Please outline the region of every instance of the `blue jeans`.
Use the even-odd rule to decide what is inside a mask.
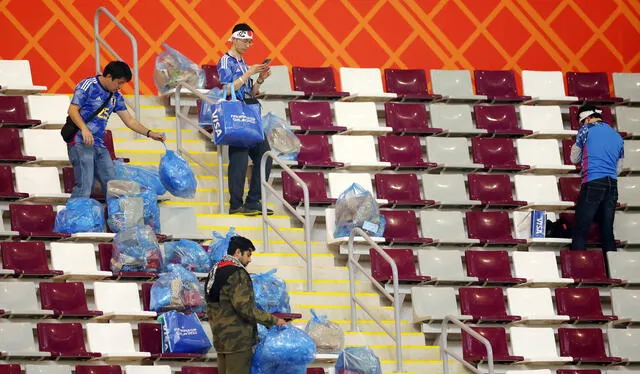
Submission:
[[[105,147],[91,146],[77,143],[67,146],[68,154],[74,170],[75,180],[75,184],[72,190],[71,198],[84,197],[90,197],[93,190],[95,179],[97,178],[102,187],[102,191],[106,194],[107,190],[107,184],[110,180],[115,179],[115,173],[114,164],[108,151]]]
[[[245,206],[252,208],[258,208],[261,198],[260,163],[263,154],[271,149],[266,138],[264,141],[250,148],[229,146],[228,184],[230,195],[230,209],[237,209],[243,207],[243,200],[245,181],[248,164],[248,159],[251,158],[253,165],[250,181],[250,185],[245,204]],[[273,160],[269,159],[266,164],[266,177],[268,181]]]
[[[612,251],[616,250],[613,227],[615,214],[616,205],[618,197],[617,180],[609,177],[604,177],[587,182],[582,184],[578,200],[576,204],[575,216],[572,231],[572,242],[571,249],[576,250],[586,250],[588,232],[591,224],[595,220],[599,225],[603,252]]]

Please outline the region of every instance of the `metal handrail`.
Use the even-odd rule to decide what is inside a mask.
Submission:
[[[306,287],[307,291],[312,291],[313,276],[312,271],[311,234],[311,217],[309,203],[309,192],[308,187],[304,181],[289,167],[271,151],[268,151],[263,154],[260,164],[261,191],[264,251],[269,252],[269,227],[295,251],[306,263]],[[268,193],[278,199],[291,213],[295,217],[302,222],[304,230],[305,250],[306,254],[303,255],[299,249],[287,238],[282,234],[278,228],[267,215],[267,209]],[[279,165],[303,190],[303,196],[304,216],[297,212],[296,208],[289,204],[271,185],[267,180],[266,175],[266,163],[269,158]]]
[[[357,319],[356,306],[360,306],[396,343],[396,372],[403,372],[401,321],[400,317],[401,307],[401,299],[396,295],[400,295],[398,271],[395,261],[379,246],[359,227],[356,227],[351,230],[348,243],[348,263],[351,311],[351,331],[357,331]],[[355,288],[355,268],[363,273],[372,283],[387,299],[393,303],[394,313],[394,320],[395,334],[391,331],[377,318],[372,314],[365,304],[360,301],[356,295]],[[371,274],[362,267],[354,256],[354,240],[356,235],[361,237],[390,265],[392,273],[393,295],[388,292],[385,287],[372,277]]]
[[[194,87],[184,82],[180,82],[175,89],[174,98],[175,102],[176,124],[176,137],[177,149],[180,154],[190,159],[204,169],[211,175],[215,175],[215,170],[204,164],[183,147],[182,142],[182,120],[195,129],[207,138],[211,138],[211,134],[205,130],[195,121],[189,118],[186,114],[182,113],[181,102],[181,92],[183,87],[201,100],[213,105],[214,101],[201,93]],[[217,171],[218,179],[218,196],[219,210],[220,214],[224,214],[224,187],[222,145],[216,145],[218,169]]]
[[[123,60],[105,40],[100,35],[100,26],[99,24],[100,14],[103,13],[128,37],[132,44],[133,58],[134,101],[135,105],[134,111],[136,120],[140,121],[140,104],[139,81],[139,72],[138,49],[137,40],[111,12],[104,7],[99,7],[96,11],[94,18],[94,43],[96,63],[96,73],[101,74],[100,61],[100,45],[104,46],[116,59]]]
[[[449,374],[449,368],[448,357],[450,356],[460,363],[475,374],[484,374],[484,372],[475,367],[466,361],[455,352],[453,352],[449,349],[447,344],[448,336],[448,327],[449,323],[453,323],[469,334],[470,336],[479,341],[484,345],[487,353],[488,374],[495,374],[494,368],[493,351],[490,342],[483,336],[464,323],[453,316],[447,315],[443,321],[441,329],[441,339],[440,352],[443,363],[443,374]]]

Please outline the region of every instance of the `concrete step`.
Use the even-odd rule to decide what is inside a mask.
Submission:
[[[394,340],[384,332],[380,331],[365,331],[355,332],[345,331],[345,340],[348,344],[358,346],[394,345],[395,345]],[[424,336],[421,332],[402,332],[402,346],[425,346]]]
[[[114,146],[117,156],[121,150],[148,150],[155,151],[161,149],[164,153],[164,148],[160,143],[144,137],[140,139],[129,139],[115,138],[114,136]],[[206,145],[207,141],[203,139],[191,139],[187,140],[183,140],[182,144],[185,150],[192,152],[204,152],[208,151]],[[167,148],[174,150],[176,150],[177,144],[175,140],[169,139],[166,142]],[[125,156],[118,156],[121,157],[127,157]]]
[[[198,226],[237,227],[262,227],[262,216],[246,216],[238,214],[231,215],[227,214],[197,214]],[[279,228],[287,228],[291,227],[291,220],[289,216],[282,215],[280,216],[274,215],[270,217],[274,225]]]
[[[309,304],[313,303],[317,304],[338,305],[349,305],[349,292],[307,292],[295,291],[289,292],[290,296],[290,304]],[[371,292],[372,293],[358,293],[357,295],[363,304],[368,306],[377,307],[381,306],[381,298],[379,294]]]
[[[207,201],[195,200],[191,201],[184,199],[177,199],[166,201],[160,204],[178,207],[192,207],[196,214],[219,214],[219,204],[212,194],[209,198],[214,201]],[[281,205],[272,203],[267,203],[267,207],[273,210],[275,215],[288,215],[288,210]],[[225,213],[228,213],[230,207],[228,201],[226,198],[223,204]]]
[[[443,373],[443,366],[441,360],[403,360],[403,368],[404,370],[402,374],[438,374]],[[449,374],[468,374],[468,373],[462,364],[454,360],[450,360],[449,365]],[[383,374],[392,374],[396,373],[396,360],[381,360]]]
[[[379,325],[373,320],[368,317],[368,319],[358,319],[358,327],[359,331],[374,332],[383,332]],[[418,332],[419,327],[418,327],[406,320],[402,320],[401,323],[402,332]],[[350,331],[350,319],[341,319],[337,320],[330,320],[342,328],[343,331]],[[309,320],[313,317],[310,315],[303,315],[302,319],[294,321],[294,325],[304,328]],[[394,329],[394,323],[393,318],[389,320],[382,320],[383,325],[393,331]],[[423,338],[421,345],[424,345],[425,343]]]
[[[296,253],[282,253],[273,252],[269,253],[254,253],[252,256],[252,267],[257,266],[275,266],[280,267],[280,266],[303,267],[305,266],[305,261],[300,258]],[[316,253],[314,252],[312,256],[313,266],[317,268],[324,267],[334,268],[335,264],[335,258],[333,254],[327,253]]]
[[[245,237],[251,240],[263,239],[263,227],[254,227],[234,226],[237,234]],[[280,228],[279,233],[287,239],[291,241],[305,241],[304,230],[300,228]],[[199,225],[198,228],[201,233],[206,234],[210,233],[211,231],[224,232],[228,230],[229,226],[225,225],[224,226],[210,225]],[[276,233],[273,229],[269,228],[268,230],[270,239],[281,239],[282,237]]]

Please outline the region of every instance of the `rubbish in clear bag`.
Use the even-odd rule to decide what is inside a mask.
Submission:
[[[289,295],[286,288],[286,283],[281,279],[275,275],[278,269],[273,269],[264,273],[256,274],[251,274],[251,277],[253,285],[256,306],[262,310],[271,313],[290,313]]]
[[[315,359],[316,349],[315,342],[304,331],[296,327],[289,325],[282,326],[284,327],[273,326],[265,333],[264,338],[260,341],[256,347],[253,358],[251,372],[253,374],[305,374],[307,365]]]
[[[193,171],[185,159],[183,158],[174,151],[166,149],[166,144],[165,146],[165,153],[160,160],[159,173],[160,179],[165,188],[174,196],[184,198],[193,198],[195,194],[197,186],[197,181]]]
[[[270,112],[263,116],[263,125],[271,150],[276,152],[277,156],[282,159],[289,160],[297,160],[301,145],[299,140],[295,134],[290,130],[287,122],[283,119]]]
[[[313,339],[316,345],[318,353],[327,354],[336,354],[343,350],[345,338],[343,330],[336,324],[328,320],[327,316],[318,316],[312,308],[311,311],[313,318],[309,320],[305,328],[305,332]]]
[[[348,237],[354,227],[359,227],[370,236],[379,237],[383,236],[386,223],[384,216],[380,213],[375,199],[370,192],[366,190],[357,183],[354,183],[340,194],[336,202],[335,215],[335,226],[334,237]]]
[[[217,232],[213,230],[213,239],[209,247],[209,252],[210,261],[212,266],[221,260],[227,253],[231,237],[236,236],[235,229],[234,227],[229,227],[229,230],[224,236]]]
[[[158,198],[156,193],[151,189],[142,186],[139,196],[143,198],[143,216],[144,224],[151,227],[155,233],[161,233],[160,220],[160,213],[158,203]]]
[[[212,344],[196,314],[191,313],[187,314],[175,311],[169,311],[159,316],[158,320],[162,326],[162,353],[193,353],[204,354],[208,352],[212,346]]]
[[[201,68],[188,58],[165,43],[163,43],[164,50],[157,56],[155,62],[154,81],[160,93],[165,93],[174,88],[180,83],[186,83],[196,88],[201,88],[204,83],[204,74]]]
[[[135,181],[144,187],[152,189],[158,196],[160,196],[166,193],[166,189],[160,180],[159,174],[157,169],[134,166],[125,163],[119,159],[114,161],[116,179],[121,180]]]
[[[105,232],[106,228],[104,212],[104,206],[96,200],[89,198],[72,198],[67,201],[65,208],[57,213],[54,225],[54,231],[63,233],[96,232]]]
[[[381,364],[379,359],[369,347],[348,347],[341,352],[335,366],[335,370],[336,374],[341,374],[345,373],[354,374],[382,374]]]
[[[179,264],[191,271],[203,273],[209,272],[211,268],[210,258],[204,249],[201,245],[191,240],[182,239],[177,241],[167,242],[164,245],[164,253],[163,262],[165,265],[165,271],[169,269],[166,267],[170,264]]]
[[[107,192],[106,197],[108,216],[107,222],[111,230],[116,233],[130,227],[140,226],[144,225],[144,199],[140,195],[141,187],[137,182],[125,180],[110,180],[107,185]]]
[[[160,274],[159,278],[153,283],[150,296],[150,308],[152,311],[161,312],[172,310],[188,312],[204,312],[206,307],[203,287],[193,272],[189,271],[179,264],[169,264],[167,267],[168,271],[164,273]]]
[[[121,231],[115,235],[113,242],[113,248],[111,262],[111,268],[113,272],[134,272],[138,271],[151,272],[160,272],[162,269],[162,258],[159,246],[157,242],[156,236],[151,227],[147,226],[136,226]]]
[[[206,97],[214,102],[214,104],[210,104],[209,102],[202,100],[199,103],[198,109],[199,117],[199,124],[202,126],[212,126],[213,124],[212,116],[218,101],[224,98],[224,94],[223,90],[217,87],[215,87],[206,93]]]

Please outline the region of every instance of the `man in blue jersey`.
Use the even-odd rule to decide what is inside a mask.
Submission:
[[[96,177],[99,181],[105,194],[108,181],[115,178],[114,165],[103,139],[109,116],[115,111],[126,126],[137,133],[158,141],[165,141],[164,135],[147,129],[128,112],[123,97],[119,91],[122,85],[130,81],[132,77],[131,69],[124,61],[111,61],[105,68],[102,75],[92,76],[81,81],[76,87],[68,111],[69,116],[79,129],[71,141],[67,143],[68,155],[74,169],[75,181],[71,197],[90,197]]]
[[[571,162],[582,165],[582,184],[576,207],[574,223],[572,231],[572,250],[585,250],[589,228],[594,219],[599,223],[602,243],[603,252],[616,251],[613,227],[616,206],[618,197],[617,182],[617,176],[622,169],[622,160],[624,156],[622,137],[606,123],[602,121],[601,110],[590,104],[586,104],[579,108],[578,119],[581,124],[575,143],[571,150]]]
[[[258,215],[262,213],[260,170],[259,169],[260,161],[264,153],[270,150],[266,137],[263,142],[249,148],[229,146],[228,184],[230,195],[230,214]],[[268,64],[264,63],[249,66],[242,57],[253,44],[253,30],[246,24],[236,24],[229,39],[231,49],[221,57],[217,65],[220,82],[225,85],[233,83],[237,99],[244,101],[254,101],[260,87],[271,74]],[[243,198],[245,181],[249,157],[254,165],[252,170],[249,189],[245,202]],[[266,165],[266,178],[268,179],[272,163],[270,158]],[[258,73],[256,82],[250,77]],[[268,214],[273,214],[273,210],[267,209]]]

